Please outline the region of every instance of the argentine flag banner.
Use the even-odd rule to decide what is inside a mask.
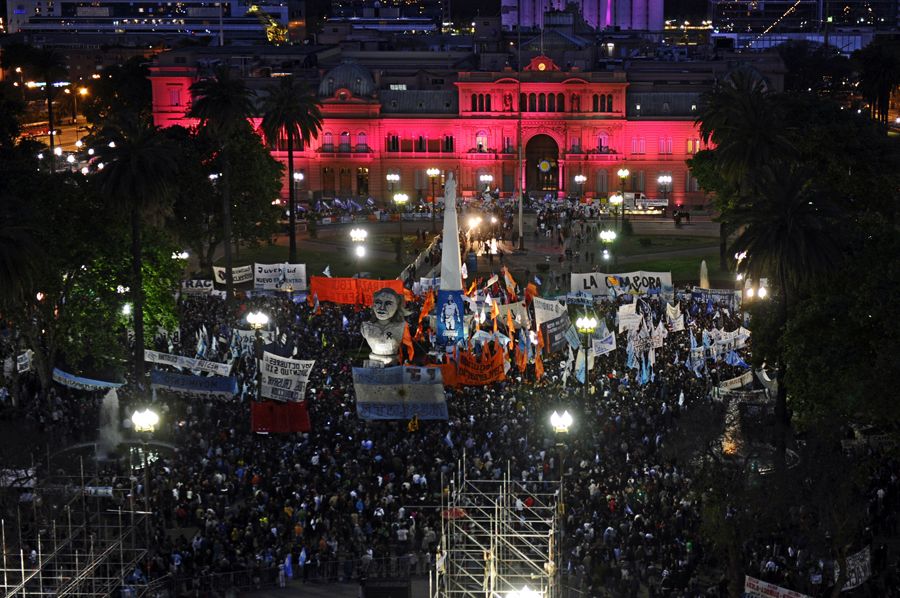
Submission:
[[[408,420],[415,416],[422,420],[448,420],[448,414],[441,370],[437,367],[396,366],[385,368],[353,368],[353,379],[359,418],[365,420]]]

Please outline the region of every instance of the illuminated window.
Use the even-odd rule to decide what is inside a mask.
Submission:
[[[333,136],[331,132],[326,132],[323,136],[323,149],[326,151],[333,151]]]
[[[673,144],[671,137],[659,137],[658,142],[658,153],[662,155],[672,154]]]
[[[609,139],[608,134],[602,133],[598,135],[597,144],[597,148],[599,152],[604,152],[608,151],[608,143]]]
[[[347,131],[345,131],[340,134],[340,144],[339,151],[346,152],[350,152],[350,133]]]
[[[367,140],[367,135],[364,131],[357,134],[357,151],[367,151],[368,147]]]
[[[476,139],[475,139],[477,151],[482,152],[487,150],[488,144],[488,133],[485,131],[479,131],[476,135]]]
[[[170,106],[181,106],[181,91],[180,87],[171,87],[168,90],[169,94]]]

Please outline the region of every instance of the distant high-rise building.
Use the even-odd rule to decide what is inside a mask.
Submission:
[[[606,29],[662,31],[664,27],[663,0],[501,0],[501,14],[503,29],[514,30],[519,26],[523,28],[542,28],[544,24],[544,16],[545,12],[569,10],[572,4],[576,7],[587,24],[596,29]]]
[[[883,29],[894,29],[899,25],[898,0],[708,0],[708,15],[714,27],[720,31],[740,33],[755,32],[819,31],[827,27],[867,26]]]
[[[449,0],[332,0],[330,16],[335,17],[395,18],[399,17],[414,18],[430,18],[436,20],[450,20],[447,12],[449,5]]]

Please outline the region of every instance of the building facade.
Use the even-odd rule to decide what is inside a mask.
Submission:
[[[413,199],[430,197],[452,170],[464,197],[473,197],[489,185],[508,197],[517,190],[517,173],[531,196],[584,196],[601,199],[620,189],[619,168],[631,171],[623,188],[655,197],[666,195],[676,205],[701,205],[705,200],[685,162],[702,147],[695,123],[700,93],[697,79],[654,92],[650,82],[664,75],[647,68],[636,70],[633,84],[626,70],[564,71],[549,58],[536,55],[521,72],[459,72],[453,89],[379,89],[370,71],[356,63],[341,63],[320,77],[318,89],[324,120],[322,131],[314,142],[295,153],[295,168],[304,179],[295,183],[302,198],[354,197],[384,199],[401,190]],[[193,125],[185,116],[190,102],[190,86],[198,77],[197,67],[172,63],[151,66],[154,118],[157,126]],[[657,183],[660,175],[671,175],[672,184],[664,188]],[[426,172],[430,167],[440,169],[440,176],[431,181]],[[276,150],[273,155],[286,162],[286,153]],[[399,174],[398,182],[388,182],[387,174]],[[583,183],[576,183],[577,174],[587,178]],[[522,146],[521,171],[519,155],[520,141]]]
[[[662,31],[664,27],[664,4],[662,0],[501,0],[501,18],[504,29],[512,31],[519,27],[526,29],[539,29],[545,26],[548,12],[555,11],[560,12],[569,10],[573,4],[586,23],[594,29],[607,29],[657,31]]]

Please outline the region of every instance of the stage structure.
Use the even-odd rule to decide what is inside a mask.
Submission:
[[[431,598],[490,598],[521,595],[523,588],[529,588],[526,594],[543,598],[560,598],[562,594],[559,581],[560,545],[560,529],[558,501],[559,483],[522,482],[513,478],[508,470],[500,480],[468,479],[465,475],[465,466],[461,464],[449,485],[449,495],[442,501],[442,550],[436,561],[436,573],[432,586]]]
[[[134,487],[119,485],[115,487],[97,477],[86,477],[82,463],[80,475],[42,475],[48,470],[22,470],[21,479],[0,488],[0,495],[9,515],[9,505],[17,503],[11,517],[0,520],[0,597],[13,598],[79,596],[103,597],[122,596],[126,592],[135,597],[146,595],[151,588],[143,577],[134,575],[136,567],[145,559],[147,541],[146,513],[134,504]]]

